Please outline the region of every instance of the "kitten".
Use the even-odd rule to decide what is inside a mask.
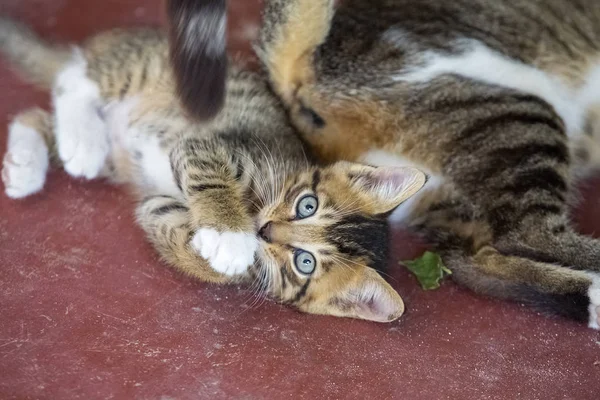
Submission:
[[[137,220],[161,256],[178,270],[205,281],[217,283],[252,282],[278,300],[306,312],[358,318],[383,322],[397,319],[404,311],[402,299],[376,271],[385,266],[389,235],[385,216],[424,185],[426,176],[414,168],[379,168],[343,162],[320,168],[307,157],[304,146],[288,122],[285,112],[260,75],[232,67],[228,73],[224,107],[210,123],[200,123],[190,120],[178,102],[169,60],[168,40],[161,32],[149,29],[109,31],[95,36],[73,50],[45,43],[24,27],[8,19],[0,19],[0,49],[25,76],[52,88],[54,115],[40,110],[24,111],[11,125],[2,175],[8,197],[20,198],[42,190],[50,157],[54,157],[71,176],[88,178],[105,177],[131,186],[138,199]]]
[[[575,0],[345,0],[336,11],[333,0],[267,0],[259,50],[275,90],[288,109],[294,124],[321,159],[360,161],[378,165],[419,167],[431,175],[426,188],[393,215],[429,240],[442,255],[455,280],[477,292],[535,306],[541,310],[585,322],[597,330],[600,322],[600,241],[576,233],[568,219],[567,200],[573,196],[574,181],[591,166],[598,166],[598,145],[594,136],[599,133],[600,75],[600,1]]]

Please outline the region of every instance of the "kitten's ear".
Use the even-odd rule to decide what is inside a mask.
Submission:
[[[335,310],[330,310],[330,314],[356,318],[361,319],[378,322],[391,322],[399,318],[404,313],[404,304],[402,299],[398,293],[372,268],[365,268],[364,272],[360,278],[353,282],[346,288],[339,293],[335,293],[329,303]]]
[[[385,214],[391,212],[402,203],[417,193],[426,184],[427,178],[425,173],[415,168],[409,167],[374,167],[352,164],[349,167],[349,177],[354,187],[372,199],[369,205],[369,211],[375,214]]]

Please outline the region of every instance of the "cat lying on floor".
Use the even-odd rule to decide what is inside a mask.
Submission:
[[[199,123],[189,119],[178,102],[169,61],[168,41],[161,32],[149,29],[109,31],[91,37],[80,47],[69,49],[42,41],[20,23],[0,18],[0,50],[23,76],[52,91],[54,115],[36,108],[19,114],[10,126],[2,176],[7,196],[18,199],[42,190],[51,159],[62,166],[70,175],[89,179],[104,177],[129,185],[138,200],[136,213],[138,222],[163,259],[183,273],[213,283],[252,282],[275,299],[306,312],[388,322],[396,319],[405,311],[402,299],[378,273],[387,262],[388,238],[387,215],[424,185],[426,175],[414,168],[377,168],[342,161],[325,167],[316,165],[288,122],[285,111],[268,88],[265,78],[232,66],[228,72],[225,106],[211,122]]]
[[[259,51],[273,87],[288,108],[292,121],[317,155],[326,160],[350,160],[390,166],[415,166],[432,176],[425,189],[400,208],[394,216],[435,246],[459,283],[479,293],[531,305],[542,311],[585,322],[594,329],[600,328],[600,241],[575,232],[568,215],[568,200],[574,196],[573,183],[588,167],[599,167],[600,97],[600,2],[589,0],[344,0],[336,11],[333,0],[267,0]]]

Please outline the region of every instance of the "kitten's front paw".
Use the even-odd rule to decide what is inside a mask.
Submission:
[[[10,135],[8,150],[3,159],[2,180],[5,186],[5,193],[10,197],[15,199],[25,197],[41,190],[44,185],[49,164],[48,150],[44,141],[40,134],[31,128],[18,123],[11,124],[9,135]]]
[[[255,235],[250,233],[234,232],[226,232],[220,233],[214,229],[206,228],[202,228],[197,231],[192,240],[192,245],[197,252],[204,258],[209,261],[212,268],[221,273],[231,276],[244,273],[254,262],[255,253],[258,247],[258,241]]]

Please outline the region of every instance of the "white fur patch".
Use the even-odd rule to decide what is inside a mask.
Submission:
[[[138,149],[142,155],[140,166],[142,168],[146,181],[150,182],[160,193],[177,197],[181,196],[181,192],[177,186],[171,166],[169,155],[161,148],[157,137],[147,137],[142,145]]]
[[[392,214],[389,219],[391,223],[398,223],[406,221],[410,216],[423,195],[429,191],[437,188],[442,185],[444,181],[443,177],[431,173],[426,167],[417,164],[405,158],[383,150],[372,150],[362,155],[361,162],[375,166],[402,167],[411,167],[416,168],[428,174],[429,178],[421,190],[413,196],[402,203]]]
[[[589,322],[588,326],[593,329],[600,330],[600,321],[598,315],[600,312],[600,277],[594,275],[592,279],[593,283],[588,290],[588,295],[590,299],[589,312]]]
[[[109,129],[112,149],[114,153],[124,150],[140,170],[144,183],[151,186],[153,190],[160,194],[176,197],[181,197],[181,192],[177,186],[172,170],[168,151],[160,146],[160,140],[157,136],[143,132],[143,125],[140,129],[129,125],[130,113],[139,101],[135,98],[130,98],[124,101],[108,104],[105,109],[106,121]]]
[[[220,233],[214,229],[206,228],[202,228],[197,231],[192,240],[192,246],[204,259],[208,260],[212,268],[218,272],[231,276],[245,273],[249,267],[254,263],[255,254],[258,248],[258,241],[255,235],[250,233],[234,232],[226,232]]]
[[[43,188],[46,179],[46,175],[49,165],[49,156],[47,146],[41,134],[34,129],[15,121],[9,128],[8,149],[3,161],[2,179],[5,185],[5,193],[12,198],[22,198],[37,192]]]
[[[578,103],[587,110],[594,106],[600,105],[600,64],[596,64],[589,72],[583,84],[577,93]]]
[[[53,96],[53,103],[55,108],[56,124],[55,128],[58,152],[66,171],[74,177],[83,177],[90,179],[97,177],[105,164],[109,149],[106,124],[101,115],[102,100],[98,85],[86,76],[87,62],[80,50],[76,49],[73,53],[73,58],[58,75],[55,81]]]
[[[575,136],[582,133],[585,120],[586,100],[580,96],[579,92],[568,87],[556,77],[536,68],[511,59],[490,49],[477,41],[471,41],[461,55],[445,55],[434,53],[428,53],[423,56],[424,66],[417,66],[392,77],[395,81],[418,82],[426,82],[443,75],[453,74],[494,85],[521,91],[540,97],[553,106],[555,110],[563,120],[570,136]],[[600,99],[600,92],[595,91],[595,97]],[[600,79],[595,85],[600,87]]]

